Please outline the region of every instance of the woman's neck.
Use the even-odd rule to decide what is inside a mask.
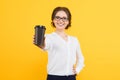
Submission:
[[[67,39],[68,35],[64,32],[66,31],[62,31],[56,30],[55,33],[56,33],[62,37],[66,37]]]
[[[56,30],[55,33],[62,37],[65,41],[68,41],[68,36],[64,31],[60,31]]]
[[[60,34],[64,35],[62,34],[67,34],[62,30],[55,30],[56,33]]]

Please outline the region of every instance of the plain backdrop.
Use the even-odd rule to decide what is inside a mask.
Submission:
[[[50,33],[55,30],[54,29],[51,25],[51,15],[54,8],[58,6],[64,6],[69,8],[72,14],[72,26],[66,32],[71,35],[77,37],[81,45],[82,52],[85,59],[85,67],[80,73],[77,77],[77,80],[120,80],[119,74],[120,70],[120,1],[118,0],[1,0],[0,3],[0,80],[46,80],[47,70],[46,71],[47,63],[47,52],[44,52],[37,47],[33,44],[34,26],[37,25],[43,25],[47,27],[46,33]]]

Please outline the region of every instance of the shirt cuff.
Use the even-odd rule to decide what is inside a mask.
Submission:
[[[81,70],[80,68],[76,68],[76,74],[79,74]]]
[[[78,75],[85,65],[81,66],[83,67],[76,67],[76,74]]]

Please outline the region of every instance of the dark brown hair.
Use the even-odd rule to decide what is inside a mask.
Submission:
[[[57,14],[58,11],[64,11],[67,15],[69,22],[69,23],[65,29],[69,29],[67,28],[71,26],[71,14],[68,8],[64,7],[56,7],[53,11],[51,18],[52,21],[54,20],[52,19],[54,19],[56,14]],[[51,23],[53,27],[55,27],[54,23],[52,22]]]

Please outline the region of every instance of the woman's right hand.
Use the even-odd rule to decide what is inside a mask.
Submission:
[[[42,46],[35,44],[35,34],[33,37],[33,44],[37,46],[42,49],[44,49],[45,45],[45,36],[44,39],[43,43],[44,43]]]

